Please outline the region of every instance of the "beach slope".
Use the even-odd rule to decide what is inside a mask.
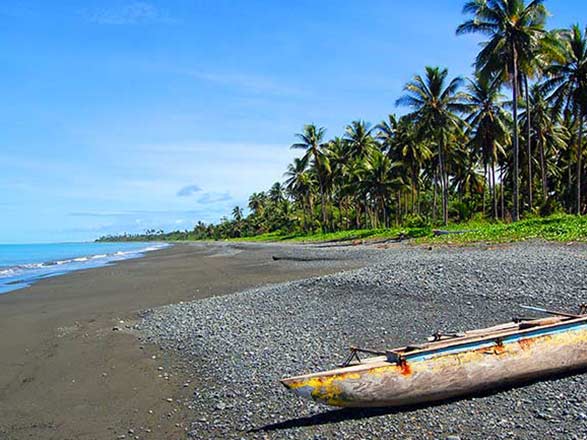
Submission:
[[[133,328],[140,311],[154,307],[234,292],[252,287],[332,272],[344,267],[353,267],[360,264],[349,259],[300,262],[286,258],[276,261],[271,257],[295,254],[295,247],[273,245],[202,243],[178,245],[148,254],[142,258],[120,262],[111,266],[77,272],[40,281],[31,287],[0,296],[0,435],[0,439],[111,439],[119,437],[182,438],[186,429],[180,407],[171,403],[190,395],[194,390],[182,386],[187,377],[164,370],[158,351],[150,344],[141,344]]]

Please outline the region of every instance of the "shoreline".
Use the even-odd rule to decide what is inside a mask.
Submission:
[[[140,258],[124,260],[104,267],[82,270],[41,280],[30,287],[0,295],[0,404],[0,438],[10,440],[25,438],[56,439],[111,439],[123,435],[131,439],[141,431],[140,438],[167,438],[186,434],[181,408],[171,403],[190,396],[193,390],[183,386],[190,377],[177,373],[169,374],[165,369],[173,360],[152,345],[138,341],[135,326],[143,311],[161,306],[232,293],[254,287],[331,273],[363,264],[351,259],[306,262],[274,261],[271,256],[294,254],[299,246],[232,243],[184,243],[151,252]]]
[[[139,242],[127,244],[107,243],[105,248],[103,243],[90,248],[95,243],[87,242],[78,243],[63,243],[8,245],[0,245],[0,252],[4,246],[9,246],[8,255],[10,255],[10,247],[22,248],[19,252],[12,256],[15,260],[5,257],[0,267],[0,295],[5,294],[29,287],[44,279],[66,275],[72,272],[103,267],[122,261],[143,257],[150,252],[171,246],[174,244],[158,242]],[[64,252],[60,249],[62,255],[56,255],[55,250],[51,251],[44,250],[45,254],[41,256],[37,255],[37,261],[23,260],[21,254],[38,251],[42,247],[54,247],[75,246],[75,250],[69,249]]]

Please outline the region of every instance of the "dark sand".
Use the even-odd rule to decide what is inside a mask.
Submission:
[[[141,344],[130,329],[141,310],[162,305],[229,293],[264,284],[303,278],[335,271],[338,265],[296,264],[286,260],[273,261],[271,257],[280,251],[279,246],[251,245],[230,246],[213,244],[181,245],[151,253],[143,258],[124,261],[108,267],[77,272],[41,281],[31,287],[0,296],[0,439],[114,439],[120,436],[159,439],[184,438],[187,421],[175,405],[170,404],[167,399],[180,399],[189,396],[190,387],[181,387],[185,378],[174,375],[168,380],[162,380],[158,368],[161,364],[155,347]],[[348,262],[340,262],[343,267],[353,266]]]

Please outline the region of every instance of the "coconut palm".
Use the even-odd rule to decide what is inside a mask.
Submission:
[[[345,226],[345,211],[349,193],[345,189],[345,180],[348,176],[348,168],[349,146],[346,140],[337,136],[328,142],[326,152],[330,167],[330,171],[328,181],[329,194],[331,198],[331,202],[338,204],[339,218],[339,224],[341,228]]]
[[[232,214],[234,222],[233,221],[234,226],[231,234],[239,238],[242,234],[244,214],[243,211],[239,206],[235,206],[232,211]]]
[[[373,130],[369,124],[363,121],[353,121],[345,130],[344,140],[348,143],[349,153],[349,158],[363,158],[369,155],[373,150],[377,148],[377,144],[371,133]]]
[[[443,222],[448,224],[448,178],[445,165],[445,154],[449,145],[451,132],[460,127],[461,121],[458,115],[467,111],[466,94],[459,91],[463,81],[458,77],[448,81],[448,70],[428,66],[424,77],[417,75],[404,88],[405,94],[397,100],[396,104],[410,107],[413,111],[406,117],[417,122],[420,134],[433,140],[437,143],[438,154],[439,174],[441,183]]]
[[[408,171],[410,177],[411,207],[412,214],[416,211],[415,207],[419,206],[420,178],[420,172],[424,164],[433,157],[427,141],[418,138],[414,124],[407,118],[401,118],[398,124],[395,142],[396,147],[401,155],[400,161]]]
[[[482,49],[477,56],[475,66],[482,75],[488,77],[496,76],[509,83],[512,88],[513,123],[513,198],[512,217],[514,221],[519,220],[519,146],[518,123],[519,69],[523,60],[530,60],[535,53],[545,32],[544,29],[547,13],[542,0],[533,0],[528,4],[523,0],[471,0],[466,3],[463,9],[464,13],[473,15],[472,19],[466,21],[457,28],[457,34],[472,33],[479,33],[489,36],[489,40],[482,44]]]
[[[379,141],[384,151],[388,152],[392,146],[396,135],[397,125],[398,127],[398,121],[395,115],[389,113],[387,120],[384,120],[378,124],[375,128],[376,132],[375,138]]]
[[[270,201],[277,205],[284,201],[284,189],[281,183],[279,182],[275,182],[269,190],[268,193],[268,197]]]
[[[393,162],[384,154],[381,151],[375,150],[365,159],[364,166],[364,184],[373,200],[375,207],[375,227],[379,227],[379,220],[381,218],[384,226],[389,226],[387,204],[388,201],[400,182],[399,178],[393,175],[393,170],[398,164]]]
[[[492,216],[497,219],[497,203],[495,167],[499,156],[504,154],[504,147],[509,140],[508,131],[509,118],[502,105],[503,97],[500,92],[499,82],[495,79],[491,80],[482,76],[477,76],[474,80],[470,80],[467,87],[470,111],[466,119],[469,129],[470,142],[474,152],[480,155],[486,178],[489,183],[492,205]]]
[[[452,134],[454,135],[452,152],[447,163],[447,167],[452,177],[451,183],[453,188],[458,195],[460,200],[469,199],[475,195],[483,193],[485,182],[485,177],[481,170],[479,155],[476,149],[471,150],[471,144],[465,131],[463,130],[457,130]]]
[[[582,160],[583,138],[584,118],[587,111],[587,29],[583,32],[578,25],[574,25],[570,30],[560,32],[562,51],[562,57],[551,64],[546,70],[548,77],[543,86],[545,90],[552,91],[550,99],[554,106],[555,111],[566,110],[573,114],[577,122],[578,134],[576,150],[576,214],[582,214],[582,197],[581,193],[582,177]]]
[[[555,157],[565,150],[568,139],[568,134],[566,128],[559,122],[560,117],[552,112],[543,89],[539,84],[535,84],[530,91],[530,102],[532,110],[530,114],[523,112],[520,119],[523,125],[527,125],[528,116],[530,118],[532,127],[532,141],[538,149],[539,157],[538,162],[540,169],[542,196],[543,202],[548,198],[549,178],[549,171],[552,167],[549,162],[549,157]]]
[[[328,158],[325,152],[324,138],[326,130],[322,127],[317,127],[313,124],[309,124],[304,127],[303,132],[295,135],[301,141],[290,146],[293,149],[302,149],[305,151],[304,158],[312,160],[312,165],[315,170],[318,182],[321,202],[322,222],[323,231],[327,225],[326,195],[325,190],[326,177],[329,171],[329,167]]]
[[[251,211],[253,215],[262,215],[265,208],[266,202],[266,195],[263,191],[258,193],[254,193],[249,197],[248,206]]]
[[[235,206],[232,211],[232,215],[235,221],[237,222],[241,222],[243,218],[243,210],[239,206]]]
[[[286,178],[285,182],[288,193],[296,200],[298,200],[301,207],[303,215],[302,220],[302,229],[307,230],[308,217],[311,217],[313,209],[312,194],[314,182],[313,175],[307,170],[308,161],[303,158],[295,158],[293,163],[289,164],[287,170],[284,174]]]

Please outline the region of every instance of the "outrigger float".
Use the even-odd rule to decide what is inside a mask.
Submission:
[[[450,399],[557,375],[587,369],[587,305],[581,305],[580,314],[573,314],[547,310],[535,307],[521,306],[527,309],[554,315],[546,318],[519,318],[507,323],[487,328],[449,334],[438,332],[428,339],[427,343],[381,351],[352,347],[350,355],[340,368],[329,371],[282,379],[282,383],[290,390],[297,394],[331,406],[346,407],[400,407]],[[377,356],[363,359],[359,359],[360,352]]]

